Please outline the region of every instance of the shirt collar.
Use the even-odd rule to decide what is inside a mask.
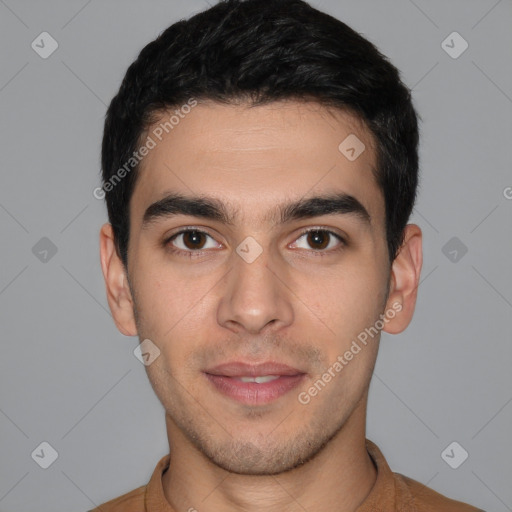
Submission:
[[[396,509],[396,497],[395,480],[394,475],[382,453],[375,443],[366,438],[366,449],[376,468],[377,472],[377,477],[373,486],[369,494],[362,504],[357,508],[356,512],[374,512],[377,510],[380,512],[394,512]]]

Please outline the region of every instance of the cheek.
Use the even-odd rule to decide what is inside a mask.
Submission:
[[[205,337],[205,331],[210,327],[215,316],[212,302],[208,300],[214,284],[212,278],[192,279],[184,274],[182,270],[178,272],[170,267],[153,266],[148,262],[140,271],[136,289],[139,336],[152,340],[160,348],[162,359],[160,363],[165,365],[166,369],[173,373],[177,372],[182,374],[188,371],[187,362],[192,360],[191,356],[201,348],[201,342]]]
[[[172,269],[147,263],[144,268],[140,268],[139,277],[135,279],[136,299],[136,305],[141,323],[141,327],[161,339],[165,339],[176,332],[185,329],[189,326],[200,325],[203,320],[200,316],[204,313],[204,309],[201,305],[201,300],[209,290],[207,279],[189,279]]]
[[[356,336],[362,330],[373,325],[382,311],[386,298],[386,280],[374,267],[369,266],[364,270],[347,267],[339,268],[323,275],[318,274],[313,278],[309,277],[304,280],[301,286],[304,303],[314,305],[310,308],[323,322],[327,332],[343,345],[350,339]]]

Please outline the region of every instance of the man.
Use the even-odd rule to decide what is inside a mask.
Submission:
[[[228,0],[169,28],[145,48],[129,69],[107,113],[102,152],[103,184],[110,222],[100,229],[101,259],[109,304],[118,329],[127,336],[140,336],[142,357],[152,386],[164,407],[170,453],[159,461],[148,484],[98,507],[102,511],[322,511],[477,511],[474,507],[447,498],[405,476],[392,473],[378,447],[365,437],[367,397],[381,332],[402,333],[413,316],[422,262],[422,241],[420,227],[407,223],[415,200],[418,169],[418,122],[408,89],[401,83],[398,72],[374,46],[347,26],[300,0]]]

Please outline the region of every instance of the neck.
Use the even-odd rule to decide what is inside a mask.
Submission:
[[[163,474],[162,481],[166,498],[176,511],[222,512],[243,511],[252,512],[296,512],[330,510],[334,502],[338,512],[354,512],[367,497],[376,480],[377,472],[365,445],[366,400],[362,400],[341,430],[313,459],[294,469],[284,473],[268,476],[234,474],[215,465],[190,444],[168,416],[166,417],[171,457],[169,469]]]

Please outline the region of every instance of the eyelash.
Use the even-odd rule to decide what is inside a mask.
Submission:
[[[174,239],[183,234],[190,232],[196,232],[207,236],[213,238],[209,233],[200,229],[192,227],[189,227],[176,233],[164,240],[163,244],[164,248],[167,248],[171,253],[185,256],[190,258],[201,257],[203,254],[204,250],[191,250],[185,251],[174,247],[171,243]],[[316,257],[324,257],[341,250],[347,245],[345,239],[338,234],[328,229],[320,227],[316,227],[314,228],[309,228],[301,232],[295,240],[295,242],[304,236],[311,232],[318,232],[327,234],[337,239],[340,243],[336,248],[327,250],[323,249],[317,250],[311,249],[310,252]]]

